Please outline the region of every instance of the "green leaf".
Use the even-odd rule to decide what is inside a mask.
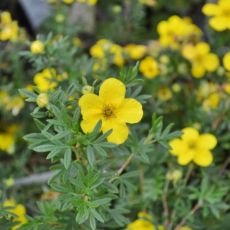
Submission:
[[[93,166],[95,163],[95,156],[93,148],[89,145],[87,148],[86,154],[87,152],[87,158],[90,165],[91,166]]]
[[[63,163],[65,168],[68,169],[70,167],[72,159],[72,153],[71,148],[69,148],[65,151],[64,156],[64,158]]]

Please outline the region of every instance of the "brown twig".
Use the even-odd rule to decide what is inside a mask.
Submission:
[[[191,216],[195,214],[202,206],[199,202],[192,208],[192,209],[179,223],[175,228],[175,230],[179,230],[180,228],[181,227],[186,224],[187,219]]]
[[[115,176],[110,179],[109,182],[113,182],[116,178],[122,174],[122,173],[130,163],[132,159],[134,156],[133,152],[132,154],[130,154],[126,161],[125,161],[116,173]]]

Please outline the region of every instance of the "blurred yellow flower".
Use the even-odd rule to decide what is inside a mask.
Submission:
[[[184,46],[182,52],[183,56],[191,62],[192,66],[192,75],[197,78],[200,78],[204,76],[206,72],[214,72],[219,66],[219,60],[217,55],[213,53],[210,52],[210,48],[208,44],[204,42],[200,42],[195,45],[193,45],[189,44]]]
[[[58,82],[63,80],[67,78],[69,76],[65,73],[61,74],[57,74],[56,70],[52,68],[46,68],[41,72],[37,73],[34,77],[34,82],[38,88],[40,92],[46,92],[49,90],[53,90],[58,84]]]
[[[156,229],[153,223],[152,224],[153,219],[151,215],[145,212],[139,212],[138,215],[138,219],[129,224],[128,225],[126,229],[127,230],[156,230]]]
[[[158,90],[157,94],[158,98],[163,101],[166,101],[172,98],[172,93],[170,89],[166,87],[162,87]]]
[[[17,224],[10,230],[15,230],[20,228],[20,227],[26,223],[27,223],[26,214],[26,210],[23,204],[18,204],[12,199],[7,199],[9,200],[5,200],[3,204],[3,207],[5,207],[7,211],[11,213],[16,215],[16,217],[13,217],[13,222],[17,222]]]
[[[149,79],[157,77],[160,72],[158,64],[155,59],[149,56],[150,57],[147,57],[140,62],[140,64],[139,69],[142,74],[147,78]]]
[[[181,227],[177,230],[193,230],[191,228],[187,226],[182,226],[184,227]]]
[[[227,71],[230,71],[230,52],[228,52],[224,55],[223,60],[223,62],[224,66]]]
[[[30,48],[31,52],[34,54],[40,54],[44,52],[44,44],[39,40],[35,40],[37,41],[32,42]]]
[[[63,3],[67,4],[71,4],[76,1],[74,0],[61,0],[63,1]]]
[[[19,29],[17,21],[13,21],[9,12],[5,11],[0,14],[0,41],[8,41],[6,40],[12,41],[16,41],[18,39],[19,33]]]
[[[208,110],[211,109],[216,109],[218,107],[220,99],[220,97],[219,93],[216,92],[211,94],[203,101],[203,105],[204,109]]]
[[[144,45],[129,44],[124,47],[124,50],[130,58],[134,60],[138,60],[142,58],[143,58],[146,53],[147,49],[145,45]]]
[[[123,51],[122,47],[116,44],[112,44],[109,51],[110,51],[111,55],[112,53],[114,57],[113,58],[113,63],[118,66],[120,67],[124,65]]]
[[[83,118],[81,125],[82,130],[86,133],[92,132],[99,120],[102,124],[101,130],[104,133],[112,129],[112,132],[107,138],[108,141],[116,144],[121,144],[127,140],[129,131],[126,123],[134,124],[140,121],[143,115],[142,105],[134,99],[130,98],[125,98],[125,93],[126,91],[125,86],[122,82],[117,79],[113,78],[109,78],[103,82],[100,88],[99,92],[99,96],[95,94],[90,93],[82,96],[79,101],[79,104]]]
[[[224,87],[224,91],[228,94],[230,94],[230,83],[226,83],[225,85],[224,83],[223,89]]]
[[[214,3],[209,3],[205,4],[202,10],[204,14],[211,17],[209,20],[209,24],[214,30],[219,31],[229,30],[230,28],[230,1],[228,0],[219,0],[216,4]]]
[[[19,128],[19,126],[15,124],[8,126],[7,129],[5,131],[1,131],[0,134],[0,151],[7,152],[9,154],[13,154],[15,150],[15,146],[16,134]]]
[[[194,24],[192,22],[190,18],[181,18],[178,16],[174,15],[167,19],[169,20],[164,20],[158,23],[157,30],[160,36],[159,40],[162,46],[164,47],[168,47],[175,48],[175,49],[179,48],[181,44],[188,43],[189,41],[198,40],[201,35],[201,30]]]
[[[217,141],[217,140],[215,136],[211,134],[205,133],[207,134],[199,134],[198,130],[195,129],[191,127],[187,127],[182,130],[183,132],[181,138],[177,138],[172,140],[169,144],[171,148],[170,152],[171,154],[176,156],[179,164],[182,165],[186,165],[190,163],[192,161],[198,165],[203,167],[207,167],[208,166],[212,163],[213,159],[213,157],[211,151],[209,151],[216,147]]]
[[[157,4],[156,0],[139,0],[139,2],[148,6],[155,6]]]

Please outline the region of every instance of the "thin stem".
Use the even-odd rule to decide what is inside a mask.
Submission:
[[[186,224],[187,219],[191,216],[195,214],[202,206],[199,201],[192,209],[188,214],[188,215],[185,216],[179,223],[175,228],[175,230],[179,230],[180,228],[181,227]]]
[[[122,173],[130,163],[132,159],[134,156],[133,152],[132,154],[130,154],[126,161],[125,161],[116,173],[115,176],[110,179],[109,182],[113,182],[116,178],[122,174]]]
[[[169,218],[168,220],[169,214],[169,209],[167,199],[167,194],[168,190],[169,182],[167,179],[164,187],[163,194],[161,198],[163,206],[164,211],[163,214],[165,219],[164,224],[165,227],[167,228],[169,224]]]

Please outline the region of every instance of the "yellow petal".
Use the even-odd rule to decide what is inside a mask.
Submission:
[[[223,60],[224,68],[225,66],[226,70],[230,71],[230,52],[229,52],[225,54]]]
[[[97,119],[91,119],[93,118],[86,120],[82,120],[80,124],[81,127],[84,133],[89,133],[93,131],[96,125],[99,120]]]
[[[225,31],[223,30],[227,29],[228,25],[226,21],[226,18],[224,17],[219,16],[217,17],[211,18],[209,21],[210,26],[217,31]]]
[[[205,15],[209,16],[213,16],[219,14],[220,10],[219,6],[215,4],[209,3],[207,3],[207,5],[206,3],[202,9],[202,11]]]
[[[215,148],[215,147],[217,144],[217,140],[215,136],[211,134],[204,134],[200,135],[199,139],[199,143],[198,141],[200,148],[205,149],[210,149],[208,150]]]
[[[212,162],[213,161],[213,157],[211,152],[206,150],[201,150],[196,152],[193,160],[197,165],[205,167],[209,166]]]
[[[171,148],[170,152],[172,155],[176,155],[176,156],[180,154],[184,153],[184,152],[186,149],[185,143],[180,139],[178,137],[177,139],[173,139],[169,144]]]
[[[125,94],[126,91],[125,86],[121,81],[114,78],[110,78],[106,80],[102,83],[102,84],[99,91],[99,96],[103,103],[107,104],[111,104],[115,106],[119,106],[122,102],[124,100]]]
[[[181,139],[187,141],[191,142],[189,141],[194,141],[198,140],[199,134],[199,132],[195,129],[191,127],[186,127],[188,128],[185,128],[182,130],[183,134],[181,138],[183,138]]]
[[[192,161],[195,154],[195,152],[191,150],[189,150],[185,151],[186,152],[180,154],[178,157],[178,163],[181,165],[186,165]]]
[[[197,78],[199,78],[203,77],[205,73],[205,69],[204,66],[199,63],[193,63],[192,66],[192,75]]]
[[[121,105],[117,110],[116,115],[119,120],[125,123],[136,123],[140,121],[143,116],[143,112],[141,102],[140,104],[137,100],[130,98],[126,99],[124,99]]]
[[[212,72],[216,70],[219,66],[219,61],[218,56],[212,53],[209,54],[205,56],[207,57],[204,59],[204,63],[203,63],[207,71]]]
[[[82,115],[84,120],[92,119],[90,118],[93,117],[99,119],[101,115],[102,111],[102,103],[99,97],[100,96],[98,96],[94,94],[89,94],[91,93],[84,95],[79,99],[79,107],[80,105]]]
[[[203,55],[208,54],[210,50],[210,46],[206,43],[205,42],[201,42],[197,44],[195,48],[198,55]]]
[[[192,60],[194,58],[195,54],[195,50],[193,46],[191,45],[185,45],[182,51],[182,55],[189,60]]]
[[[125,123],[118,123],[118,121],[117,120],[113,121],[109,121],[103,120],[102,123],[102,129],[103,133],[107,132],[108,130],[112,129],[112,132],[107,138],[108,141],[115,144],[121,144],[125,142],[127,140],[129,131],[128,128]]]

